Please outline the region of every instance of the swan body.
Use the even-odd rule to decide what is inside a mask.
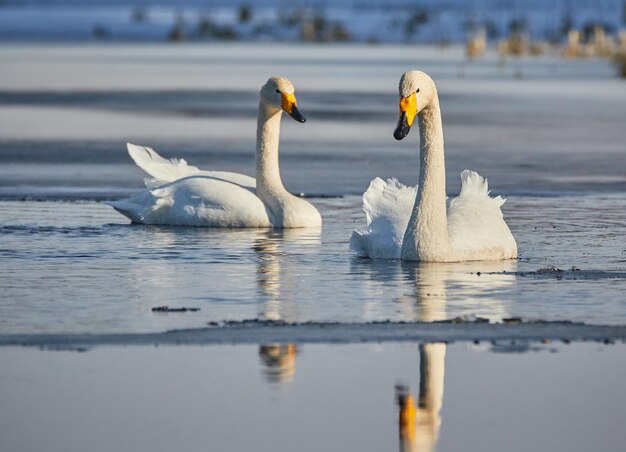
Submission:
[[[393,178],[385,181],[379,178],[374,179],[363,196],[363,207],[366,214],[366,231],[354,231],[349,246],[358,256],[374,258],[392,258],[415,261],[440,262],[511,259],[517,257],[517,245],[503,217],[501,207],[505,200],[499,196],[492,198],[489,194],[487,180],[473,171],[466,170],[461,173],[462,187],[459,196],[448,200],[445,193],[445,171],[443,135],[439,102],[435,84],[427,74],[419,71],[409,71],[403,75],[400,81],[400,104],[401,116],[394,135],[398,140],[406,137],[415,118],[418,120],[420,132],[420,171],[418,187],[406,187]]]
[[[128,144],[128,152],[138,166],[152,177],[145,179],[147,189],[126,199],[107,203],[136,223],[214,227],[267,227],[286,228],[319,227],[322,221],[318,210],[306,200],[291,195],[283,186],[279,171],[278,152],[280,125],[283,110],[299,122],[305,121],[297,108],[293,85],[285,78],[273,77],[261,88],[257,133],[256,166],[256,179],[242,174],[220,171],[203,171],[181,159],[165,159],[151,148]]]
[[[108,203],[135,223],[161,225],[201,226],[208,227],[273,227],[272,220],[264,204],[251,190],[230,182],[208,176],[190,176],[143,191],[123,200]]]

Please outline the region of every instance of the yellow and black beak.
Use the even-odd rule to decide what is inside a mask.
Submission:
[[[301,123],[306,122],[306,118],[301,114],[297,107],[297,103],[295,95],[292,93],[281,93],[281,106],[284,111],[289,114],[292,118]]]
[[[406,97],[402,97],[400,100],[400,118],[393,135],[397,140],[401,140],[407,136],[417,113],[417,107],[416,94],[415,92]]]

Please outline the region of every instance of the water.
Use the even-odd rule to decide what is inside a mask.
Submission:
[[[496,321],[513,316],[531,319],[584,321],[600,324],[626,324],[626,226],[622,218],[626,207],[626,163],[624,159],[626,92],[610,66],[598,61],[566,61],[553,58],[512,60],[502,69],[493,56],[473,64],[464,63],[458,48],[445,51],[404,46],[316,46],[255,44],[167,45],[28,45],[0,46],[0,56],[11,63],[0,66],[0,329],[1,333],[142,332],[204,326],[208,322],[257,318],[297,322],[316,321],[433,320],[475,315]],[[416,133],[399,143],[390,138],[397,119],[397,79],[410,67],[427,70],[437,81],[442,100],[449,194],[459,192],[459,171],[470,167],[489,177],[493,193],[509,197],[503,211],[520,247],[519,261],[428,265],[355,259],[346,248],[352,229],[365,225],[359,197],[373,176],[396,177],[406,183],[416,183],[418,168]],[[323,231],[216,230],[134,226],[99,200],[120,198],[141,189],[142,172],[133,166],[124,148],[125,140],[153,146],[165,155],[181,157],[202,168],[226,169],[252,174],[257,90],[268,76],[282,73],[293,79],[306,125],[283,119],[280,166],[288,189],[309,194],[324,216]],[[201,308],[198,312],[166,315],[152,312],[153,306]],[[549,266],[582,271],[557,274],[528,274]]]
[[[176,328],[205,326],[207,322],[258,318],[295,322],[318,321],[364,322],[378,320],[437,320],[473,314],[496,321],[513,315],[529,319],[585,321],[600,324],[626,324],[626,264],[623,240],[626,229],[621,214],[626,207],[626,200],[619,196],[602,196],[540,198],[516,197],[507,205],[507,218],[521,250],[519,261],[421,265],[391,261],[376,261],[354,258],[346,246],[352,228],[363,223],[359,197],[311,200],[319,207],[325,220],[323,231],[226,230],[134,226],[107,206],[93,202],[2,202],[0,264],[1,308],[0,329],[3,333],[66,332],[145,332]],[[566,270],[575,265],[581,272],[570,272],[561,280],[558,274],[517,276],[512,272],[529,272],[552,265]],[[201,308],[199,312],[180,314],[152,313],[151,308],[160,306]],[[584,250],[571,245],[584,242]]]
[[[0,58],[10,63],[0,66],[0,196],[120,196],[139,189],[143,174],[131,165],[123,145],[128,141],[152,146],[165,155],[181,157],[202,168],[226,169],[252,174],[258,90],[270,75],[283,74],[294,81],[300,109],[309,121],[300,125],[286,117],[281,130],[281,166],[285,185],[295,192],[360,195],[374,176],[397,177],[403,182],[415,184],[418,172],[417,138],[415,132],[401,143],[391,137],[397,120],[397,85],[400,75],[410,67],[428,71],[437,81],[442,103],[449,193],[459,192],[461,170],[470,167],[489,177],[494,194],[529,194],[541,196],[566,194],[621,193],[626,189],[623,118],[626,114],[626,93],[612,66],[604,61],[569,61],[551,58],[512,60],[502,69],[493,56],[468,65],[459,49],[440,50],[405,46],[310,46],[278,44],[136,45],[32,45],[0,46]]]
[[[382,345],[350,345],[272,344],[229,346],[101,347],[86,353],[55,352],[9,347],[0,347],[0,396],[4,402],[0,411],[0,446],[1,450],[93,451],[126,450],[230,450],[286,451],[353,450],[366,451],[399,450],[478,451],[621,450],[626,439],[623,423],[626,399],[622,380],[626,367],[626,346],[577,343],[572,345],[552,344],[517,347],[518,353],[502,353],[512,347],[478,345],[393,343]],[[417,409],[411,414],[411,402]]]
[[[513,59],[500,68],[494,55],[470,64],[463,61],[462,50],[401,46],[222,44],[199,45],[0,45],[0,274],[0,450],[434,450],[619,450],[624,443],[624,344],[581,343],[581,338],[623,342],[626,322],[626,162],[624,158],[626,91],[608,62],[543,58]],[[397,79],[407,68],[425,69],[438,83],[443,112],[448,193],[458,193],[460,171],[470,167],[489,177],[492,193],[508,197],[503,211],[520,248],[518,261],[426,264],[358,259],[347,250],[351,231],[365,224],[360,195],[375,175],[415,183],[418,175],[417,134],[398,144],[390,136],[397,120]],[[141,189],[142,172],[133,166],[123,146],[128,141],[152,146],[168,157],[182,157],[198,167],[253,173],[257,94],[260,84],[275,73],[291,77],[307,124],[282,121],[281,168],[286,186],[295,193],[306,193],[324,216],[323,230],[220,230],[132,225],[101,200],[121,198]],[[566,323],[523,323],[519,325],[368,323],[381,320],[431,322],[456,318],[564,320],[597,324],[593,329]],[[160,306],[198,308],[194,312],[160,313],[151,309]],[[268,322],[213,326],[248,319],[294,322],[294,327]],[[407,342],[401,331],[422,332]],[[204,328],[212,328],[163,334],[172,329]],[[222,333],[239,345],[224,346]],[[300,322],[334,322],[333,327]]]

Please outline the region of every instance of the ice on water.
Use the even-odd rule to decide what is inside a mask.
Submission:
[[[233,43],[177,46],[33,44],[0,47],[0,84],[0,195],[4,200],[0,206],[0,329],[3,333],[151,331],[204,326],[206,322],[254,318],[296,321],[424,320],[476,315],[496,320],[509,316],[613,324],[626,323],[626,285],[623,279],[525,278],[517,274],[551,266],[585,271],[626,272],[625,227],[624,223],[626,176],[624,159],[626,91],[608,62],[533,58],[510,60],[508,66],[499,68],[494,54],[479,62],[464,63],[461,50],[403,46],[310,46]],[[469,167],[488,177],[493,193],[508,197],[503,211],[519,245],[520,258],[517,262],[475,263],[427,266],[355,259],[346,246],[352,229],[363,223],[359,196],[375,176],[394,177],[413,185],[418,175],[417,133],[398,144],[391,136],[397,119],[397,79],[409,68],[426,70],[437,81],[443,110],[449,193],[459,192],[459,172]],[[284,74],[294,81],[300,109],[309,120],[304,125],[283,121],[280,165],[287,188],[294,192],[344,196],[340,198],[312,198],[326,219],[322,235],[290,231],[219,231],[189,228],[135,227],[98,200],[120,198],[141,188],[143,173],[134,167],[123,146],[128,141],[149,145],[167,157],[181,157],[198,167],[254,173],[254,140],[259,86],[273,74]],[[159,315],[150,308],[161,305],[199,307],[199,312],[182,315]]]

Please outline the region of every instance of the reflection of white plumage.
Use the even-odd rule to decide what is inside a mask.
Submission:
[[[415,117],[418,118],[420,133],[420,171],[418,187],[406,187],[394,179],[384,181],[378,177],[373,181],[363,196],[363,206],[366,214],[367,230],[362,232],[355,231],[350,242],[351,247],[359,256],[374,258],[400,258],[406,260],[445,262],[473,260],[508,259],[517,257],[517,245],[504,219],[500,208],[504,201],[500,196],[493,198],[489,196],[487,180],[472,171],[466,170],[461,174],[462,182],[461,192],[458,197],[448,200],[445,191],[445,168],[443,134],[438,96],[434,82],[427,74],[417,71],[409,71],[403,75],[400,81],[400,100],[401,118],[394,135],[399,140],[407,135]]]
[[[294,269],[298,266],[289,265],[289,256],[293,254],[301,255],[305,248],[312,252],[319,252],[319,246],[321,242],[321,230],[314,228],[298,228],[300,229],[266,230],[259,234],[259,238],[255,241],[253,249],[257,259],[256,273],[257,277],[258,293],[261,303],[257,304],[260,309],[258,316],[260,319],[277,321],[298,322],[298,304],[294,302],[295,295],[310,288],[301,286],[303,282]]]
[[[416,406],[407,388],[397,388],[400,411],[400,452],[435,452],[442,422],[441,411],[443,403],[444,389],[446,343],[424,343],[419,346],[420,358],[420,371],[419,402]],[[444,320],[446,316],[446,306],[447,302],[445,272],[448,266],[457,264],[450,264],[424,263],[417,269],[422,279],[416,286],[417,303],[422,309],[420,320],[428,322]]]
[[[241,174],[218,171],[202,171],[188,164],[183,160],[166,160],[151,149],[129,144],[128,149],[133,160],[153,178],[146,181],[147,189],[125,200],[108,202],[118,211],[137,223],[218,227],[276,227],[281,228],[320,227],[321,216],[315,207],[308,202],[289,193],[283,186],[279,170],[278,155],[280,124],[283,109],[300,123],[305,121],[297,109],[293,86],[289,80],[279,77],[270,78],[261,89],[257,133],[256,168],[256,179]]]

